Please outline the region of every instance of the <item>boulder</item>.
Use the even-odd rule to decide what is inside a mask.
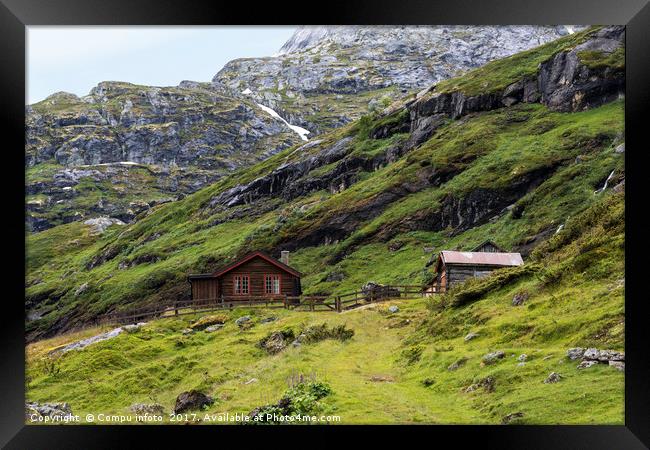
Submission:
[[[549,384],[555,383],[559,382],[562,378],[562,377],[559,373],[553,372],[551,372],[547,378],[548,379],[544,380],[544,383]]]
[[[192,329],[188,328],[181,330],[181,332],[183,335],[187,335],[192,333],[193,331]]]
[[[488,365],[492,364],[496,362],[500,359],[504,358],[505,354],[503,351],[497,351],[486,354],[482,359],[483,364]]]
[[[450,365],[449,365],[447,369],[450,371],[454,371],[456,370],[465,364],[468,360],[468,358],[466,357],[462,357],[456,361]]]
[[[579,369],[583,369],[588,368],[594,365],[598,364],[598,361],[588,360],[584,360],[576,367]]]
[[[139,330],[147,323],[143,322],[139,322],[141,323],[124,325],[122,328],[125,332],[131,333],[135,332]]]
[[[247,315],[248,316],[243,316],[237,319],[235,322],[240,328],[244,327],[247,323],[251,321],[251,317]]]
[[[396,288],[395,288],[370,281],[362,286],[361,291],[366,298],[371,299],[378,299],[396,297],[400,297],[400,291]]]
[[[624,371],[625,369],[625,362],[619,361],[612,361],[614,360],[608,362],[609,366],[611,366],[621,371]]]
[[[138,415],[143,415],[147,414],[156,415],[164,415],[164,407],[161,405],[156,403],[150,404],[136,403],[131,405],[129,409],[134,413]]]
[[[482,379],[478,382],[471,385],[464,389],[464,393],[469,393],[475,391],[480,388],[484,388],[486,392],[493,392],[495,389],[495,379],[490,376]]]
[[[260,320],[260,323],[268,323],[273,322],[277,320],[277,317],[269,316],[271,317],[267,317]]]
[[[222,324],[216,324],[214,325],[208,326],[204,331],[208,333],[217,331],[218,330],[224,327],[224,325]]]
[[[517,420],[518,419],[522,418],[525,414],[522,412],[516,412],[507,415],[503,418],[501,423],[505,425]]]
[[[288,342],[294,338],[294,333],[290,330],[284,330],[282,331],[274,331],[264,338],[258,342],[259,347],[265,350],[270,354],[276,354],[287,348]],[[293,341],[295,347],[295,342],[301,343],[300,337],[295,341]]]
[[[599,350],[599,354],[597,359],[602,362],[619,361],[625,361],[625,355],[623,352],[619,352],[611,350]]]
[[[583,356],[585,352],[585,348],[581,348],[577,347],[579,348],[571,348],[567,350],[567,356],[570,360],[574,360],[581,359]]]
[[[598,360],[599,358],[600,352],[598,349],[594,348],[589,348],[584,352],[583,357],[583,359],[590,360]]]
[[[528,299],[529,295],[527,292],[520,292],[516,294],[515,294],[512,300],[512,305],[515,306],[519,306],[521,305]]]
[[[186,411],[200,409],[213,403],[213,399],[205,394],[196,390],[193,390],[180,393],[176,400],[173,412],[176,414]]]
[[[464,339],[465,341],[469,341],[476,338],[480,336],[478,333],[470,332],[470,333],[466,335]]]
[[[38,417],[64,417],[72,415],[72,411],[70,405],[64,402],[50,403],[46,403],[40,404],[36,402],[28,402],[25,404],[26,420],[30,420],[32,415],[36,415]]]
[[[75,290],[74,295],[77,296],[81,295],[83,293],[87,290],[89,286],[88,283],[84,283],[81,285]]]
[[[389,305],[388,311],[391,313],[396,313],[400,310],[398,306],[392,305],[390,307]]]
[[[521,354],[517,359],[519,360],[517,361],[524,362],[528,360],[528,356],[525,354]]]

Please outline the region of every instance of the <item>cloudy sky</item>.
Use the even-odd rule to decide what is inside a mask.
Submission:
[[[146,27],[86,27],[30,26],[27,30],[27,81],[26,104],[36,103],[54,92],[65,91],[84,96],[100,81],[125,81],[143,85],[166,86],[176,85],[183,80],[208,81],[230,60],[243,57],[269,56],[276,53],[297,27],[280,26],[258,27],[231,26],[179,27],[152,26]]]

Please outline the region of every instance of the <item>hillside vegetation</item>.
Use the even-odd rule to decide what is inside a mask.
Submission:
[[[57,226],[27,238],[27,401],[68,402],[75,414],[104,412],[124,415],[133,403],[159,403],[169,414],[179,393],[196,388],[216,400],[201,413],[248,413],[259,406],[273,409],[284,394],[312,413],[341,416],[341,423],[580,423],[623,424],[624,373],[604,363],[581,369],[566,354],[572,346],[624,351],[625,228],[624,99],[623,29],[594,27],[532,50],[494,62],[394,104],[301,145],[287,149],[180,200],[152,207],[133,224],[108,227],[101,235],[79,222]],[[524,255],[525,266],[499,270],[486,279],[468,281],[444,295],[372,305],[340,314],[257,309],[224,311],[217,331],[186,331],[207,313],[161,319],[82,349],[60,353],[61,346],[108,330],[91,326],[100,314],[189,298],[188,272],[209,272],[252,250],[291,250],[290,264],[304,274],[301,283],[306,294],[349,292],[368,282],[414,285],[431,281],[436,252],[445,249],[468,250],[487,239]],[[289,338],[321,325],[346,327],[320,338],[269,353],[260,344],[276,331]],[[234,323],[242,315],[252,316],[246,327]],[[314,383],[297,388],[295,380],[301,377]],[[560,375],[552,382],[544,383],[552,372]]]
[[[40,341],[27,347],[27,401],[69,403],[74,413],[128,415],[134,403],[155,403],[163,406],[165,423],[180,423],[169,415],[179,392],[195,389],[213,396],[215,403],[180,420],[207,422],[204,414],[247,414],[257,407],[274,403],[301,378],[326,385],[332,392],[309,409],[310,414],[329,416],[329,423],[405,423],[623,424],[624,412],[624,374],[603,363],[582,370],[565,356],[568,348],[579,346],[623,350],[624,337],[623,265],[624,211],[622,194],[615,194],[567,222],[565,233],[559,233],[536,250],[535,258],[546,263],[516,276],[495,275],[497,283],[491,278],[467,284],[441,298],[393,301],[338,314],[256,309],[239,309],[219,314],[224,326],[215,332],[199,331],[182,334],[207,313],[160,320],[78,351],[56,352],[66,344],[107,330],[97,328]],[[351,339],[312,339],[270,355],[258,343],[274,331],[295,335],[324,323],[331,327],[342,325],[353,332]],[[485,355],[502,350],[504,356],[489,365],[483,362]],[[523,305],[512,306],[513,296],[524,292],[528,295]],[[460,305],[454,301],[469,291],[478,295]],[[234,320],[248,314],[251,326],[239,327]],[[553,371],[561,375],[558,383],[543,383]],[[400,307],[398,312],[389,312],[388,305]]]

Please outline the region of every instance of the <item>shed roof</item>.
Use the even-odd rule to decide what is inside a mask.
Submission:
[[[441,259],[446,264],[488,265],[497,266],[516,266],[523,265],[523,259],[519,253],[487,252],[472,252],[450,251],[441,251]]]
[[[476,252],[481,248],[487,245],[491,245],[496,248],[500,250],[502,252],[504,252],[502,248],[493,241],[490,239],[484,241],[471,250],[472,252]]]

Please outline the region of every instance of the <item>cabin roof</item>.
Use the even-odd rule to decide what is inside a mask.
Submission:
[[[267,254],[261,251],[255,251],[246,255],[240,259],[218,270],[211,275],[213,277],[218,277],[234,269],[256,257],[259,257],[282,270],[291,274],[297,277],[301,277],[301,273]]]
[[[497,266],[516,266],[523,265],[523,259],[519,253],[491,252],[473,252],[451,251],[444,250],[440,254],[440,259],[446,264],[486,265]]]
[[[491,245],[500,250],[500,252],[504,252],[505,253],[503,249],[493,241],[491,239],[487,239],[481,243],[471,250],[471,252],[476,252],[481,248],[488,244]]]
[[[204,273],[200,274],[190,274],[188,275],[188,279],[196,279],[213,278],[213,274],[211,273]]]

